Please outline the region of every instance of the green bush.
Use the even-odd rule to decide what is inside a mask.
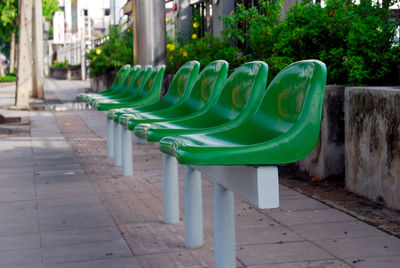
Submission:
[[[99,75],[108,71],[116,71],[120,69],[123,65],[128,64],[133,65],[133,37],[130,27],[125,31],[121,31],[121,27],[110,28],[109,39],[102,45],[95,48],[86,53],[86,57],[90,62],[89,66],[90,72],[91,77],[98,77]]]
[[[295,61],[307,59],[318,59],[326,63],[328,70],[328,83],[347,84],[353,85],[387,83],[391,72],[394,71],[400,55],[399,44],[394,41],[395,33],[400,21],[395,21],[390,18],[389,10],[377,1],[374,3],[370,0],[360,0],[358,4],[349,0],[327,0],[325,8],[308,0],[296,3],[287,13],[284,21],[278,21],[279,16],[276,12],[280,7],[280,0],[260,0],[258,7],[246,8],[242,5],[237,5],[237,11],[224,19],[227,27],[224,33],[229,42],[237,42],[243,46],[248,58],[265,60],[269,65],[271,77],[275,75],[283,67]]]
[[[189,42],[185,44],[179,44],[167,43],[167,72],[170,74],[174,74],[186,61],[195,60],[199,61],[202,68],[206,66],[213,61],[222,59],[228,61],[231,68],[235,68],[247,60],[247,59],[243,54],[236,46],[232,46],[219,38],[208,35],[200,39],[193,39]]]
[[[64,60],[64,62],[60,62],[54,61],[52,65],[51,64],[51,68],[67,68],[68,66],[68,60]]]

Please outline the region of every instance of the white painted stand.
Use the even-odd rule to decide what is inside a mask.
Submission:
[[[247,166],[199,166],[191,166],[213,180],[215,184],[214,193],[214,225],[215,255],[215,268],[227,268],[236,267],[235,241],[234,204],[234,193],[249,201],[257,207],[261,209],[275,208],[279,206],[279,194],[278,171],[277,166],[263,166],[259,167]],[[185,203],[190,201],[185,198]]]
[[[113,151],[114,159],[114,165],[117,166],[121,166],[122,162],[121,160],[122,152],[122,136],[122,125],[120,124],[114,124],[114,131],[113,135],[114,145],[114,153]]]
[[[233,192],[227,189],[223,186],[215,182],[214,189],[214,229],[215,251],[215,267],[222,268],[236,267],[235,233],[235,226],[234,203],[234,196]]]
[[[185,210],[185,225],[186,243],[186,247],[191,248],[195,248],[203,246],[203,217],[202,198],[202,194],[201,173],[190,166],[185,166],[184,175],[184,188]]]
[[[132,147],[132,140],[131,131],[126,127],[122,127],[122,175],[125,176],[132,176],[133,174],[133,166]]]
[[[107,131],[107,157],[109,158],[113,158],[114,148],[113,149],[114,139],[113,141],[114,126],[115,122],[107,117],[106,127]]]
[[[179,223],[179,193],[178,170],[177,161],[175,157],[163,153],[163,184],[164,218],[164,222],[168,224],[175,224]]]

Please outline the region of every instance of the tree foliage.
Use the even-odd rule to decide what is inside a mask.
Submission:
[[[352,1],[348,0],[325,0],[326,4],[323,8],[320,4],[307,0],[296,3],[287,13],[284,21],[277,21],[273,15],[270,19],[263,18],[266,9],[273,8],[275,12],[278,7],[271,4],[280,1],[274,0],[260,0],[261,5],[248,8],[239,5],[236,12],[225,18],[226,28],[225,35],[232,40],[232,37],[240,42],[247,40],[245,51],[254,59],[261,59],[269,63],[271,75],[275,75],[279,70],[292,62],[307,59],[319,59],[327,64],[328,72],[328,82],[355,85],[385,83],[390,82],[390,76],[400,58],[400,48],[398,42],[394,39],[400,23],[390,17],[388,6],[399,1],[387,0],[382,2],[369,0]],[[245,32],[239,26],[245,24],[249,26]]]

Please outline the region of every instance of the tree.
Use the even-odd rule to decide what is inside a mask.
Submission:
[[[0,2],[0,39],[6,42],[10,42],[10,53],[9,57],[10,61],[10,67],[9,71],[12,72],[14,71],[14,63],[16,43],[16,35],[18,31],[18,25],[17,21],[18,11],[18,0],[4,0]],[[43,15],[46,21],[51,21],[55,12],[61,10],[58,6],[58,0],[42,0],[42,7]]]
[[[15,52],[17,25],[18,4],[18,0],[6,0],[6,1],[0,1],[0,38],[5,41],[10,42],[11,40],[9,59],[10,57],[10,67],[9,71],[14,72]]]
[[[59,3],[58,0],[42,0],[42,5],[43,15],[46,21],[51,21],[53,17],[54,13],[61,10],[58,6]]]

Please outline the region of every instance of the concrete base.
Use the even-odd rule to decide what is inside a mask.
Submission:
[[[344,176],[344,103],[344,86],[328,85],[326,89],[322,118],[320,134],[318,142],[314,150],[305,158],[299,161],[298,163],[300,170],[307,172],[311,176],[315,176],[323,179],[329,177]]]
[[[366,197],[374,201],[390,207],[400,209],[400,114],[400,88],[392,88],[386,87],[378,88],[367,87],[363,88],[346,88],[345,95],[345,135],[346,143],[345,147],[346,159],[346,187],[351,191]]]
[[[100,77],[91,77],[90,80],[90,87],[93,91],[98,92],[100,92],[108,89],[112,84],[116,75],[116,72],[107,72],[109,73],[105,73],[98,76]]]

